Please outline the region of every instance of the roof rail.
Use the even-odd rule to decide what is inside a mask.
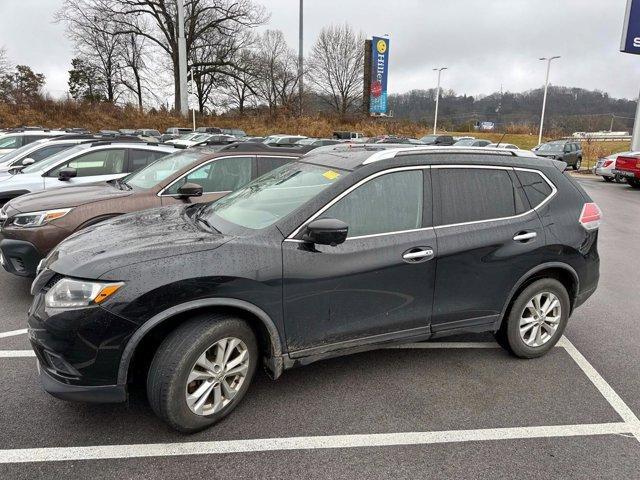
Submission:
[[[120,136],[122,137],[104,138],[105,139],[100,138],[96,138],[94,142],[91,143],[92,146],[109,145],[115,143],[134,143],[147,144],[148,142],[142,141],[139,137]]]
[[[370,164],[375,162],[394,158],[400,153],[446,153],[487,154],[509,156],[533,158],[538,158],[533,152],[526,150],[513,150],[501,148],[479,147],[458,147],[450,146],[446,147],[438,146],[416,146],[407,148],[397,148],[376,152],[364,161],[362,165]]]
[[[281,152],[287,150],[293,153],[301,153],[303,154],[315,148],[310,146],[295,144],[270,145],[259,142],[235,142],[222,149],[225,151],[233,150],[243,152],[253,152],[257,151],[270,152]]]

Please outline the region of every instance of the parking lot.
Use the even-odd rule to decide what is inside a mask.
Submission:
[[[451,478],[638,478],[640,463],[640,374],[640,330],[637,311],[640,277],[640,257],[635,241],[640,233],[640,191],[586,176],[579,180],[606,215],[600,231],[601,279],[597,293],[573,315],[563,341],[547,356],[528,362],[511,357],[493,343],[491,335],[472,335],[424,344],[415,344],[330,360],[286,372],[276,383],[260,373],[242,404],[222,423],[197,435],[185,436],[171,431],[151,413],[143,393],[134,391],[127,405],[86,405],[60,402],[39,390],[36,368],[24,331],[26,311],[30,303],[29,281],[0,272],[0,478],[60,478],[73,474],[80,478],[185,478],[189,477],[282,478]]]

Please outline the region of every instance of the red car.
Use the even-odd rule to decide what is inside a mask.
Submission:
[[[626,178],[628,183],[634,188],[640,188],[640,157],[636,156],[618,156],[616,163],[616,167],[613,171],[614,175],[619,175]]]

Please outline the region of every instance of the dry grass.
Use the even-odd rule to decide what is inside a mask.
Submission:
[[[0,103],[0,127],[9,127],[27,125],[41,125],[48,128],[83,127],[96,131],[103,129],[134,128],[155,128],[163,132],[169,127],[191,127],[191,121],[167,111],[154,111],[142,113],[133,107],[118,107],[108,104],[89,104],[72,101],[58,101],[43,99],[34,101],[30,105],[18,106]],[[263,114],[255,114],[240,117],[226,116],[197,117],[197,126],[215,126],[225,128],[241,128],[251,135],[260,136],[277,133],[297,134],[313,137],[330,137],[334,131],[339,130],[363,132],[367,137],[387,134],[419,138],[430,133],[426,128],[416,123],[391,119],[375,119],[364,117],[355,117],[344,121],[328,116],[320,115],[301,117],[282,114],[273,118]],[[525,133],[529,127],[515,126],[504,135],[497,133],[473,132],[447,132],[453,135],[462,136],[469,135],[497,142],[512,143],[524,149],[530,149],[537,145],[537,134]],[[629,142],[582,142],[584,153],[584,167],[590,167],[602,156],[629,149]]]

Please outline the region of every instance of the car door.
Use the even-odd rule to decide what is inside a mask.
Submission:
[[[106,181],[125,176],[127,173],[127,150],[122,148],[100,148],[79,155],[55,167],[44,175],[45,189],[78,185],[95,182]],[[77,176],[65,181],[58,180],[58,172],[64,168],[74,168]]]
[[[202,203],[214,201],[243,186],[255,178],[255,157],[248,155],[239,156],[219,157],[195,168],[166,187],[161,195],[163,205],[169,205],[188,201],[194,203]],[[194,183],[203,187],[203,195],[199,197],[192,197],[187,200],[179,196],[179,188],[186,183]]]
[[[421,167],[405,167],[382,172],[365,179],[336,198],[311,218],[336,218],[349,224],[348,239],[339,246],[312,245],[293,239],[284,240],[283,248],[284,317],[288,348],[293,358],[398,338],[420,337],[428,334],[436,264],[431,260],[436,254],[435,235],[432,226],[431,188],[429,169]]]
[[[539,251],[545,244],[543,227],[536,211],[532,210],[520,183],[512,168],[493,166],[449,166],[439,165],[432,168],[434,187],[435,225],[438,247],[437,267],[432,324],[433,333],[471,329],[484,330],[498,320],[510,292],[521,276],[540,263],[542,257]]]

